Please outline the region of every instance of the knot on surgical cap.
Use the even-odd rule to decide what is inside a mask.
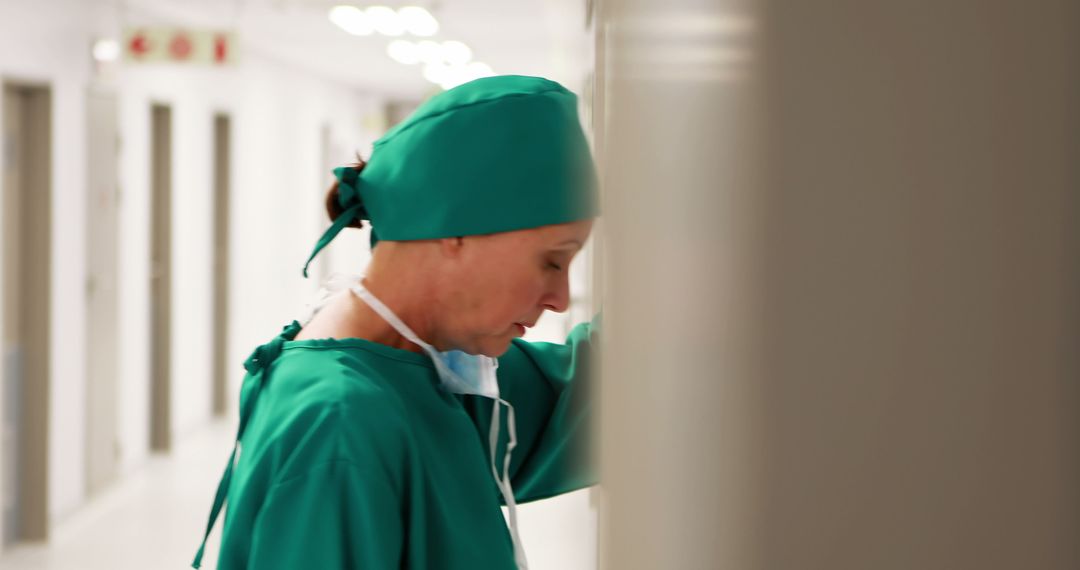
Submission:
[[[333,171],[338,180],[337,191],[337,204],[340,208],[338,213],[331,226],[322,236],[304,266],[303,271],[304,278],[308,276],[308,267],[317,254],[337,236],[344,227],[360,227],[359,221],[370,219],[358,189],[360,180],[359,173],[363,167],[362,163],[358,168],[350,166],[337,168]]]
[[[356,215],[348,221],[348,225],[360,221],[369,219],[368,213],[364,207],[362,198],[358,189],[360,180],[360,171],[364,165],[361,164],[359,168],[354,166],[339,167],[333,171],[338,181],[337,201],[342,213],[356,207]]]

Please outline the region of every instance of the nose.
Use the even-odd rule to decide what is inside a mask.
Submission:
[[[545,309],[558,313],[565,312],[568,308],[570,295],[569,290],[568,275],[564,274],[555,279],[554,287],[546,293],[542,304]]]

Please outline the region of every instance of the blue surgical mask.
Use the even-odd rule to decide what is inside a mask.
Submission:
[[[449,373],[440,373],[442,385],[451,392],[462,394],[473,394],[498,399],[499,393],[496,374],[497,360],[486,356],[474,355],[458,350],[438,352],[438,359],[443,363],[443,367],[436,367],[448,369]]]

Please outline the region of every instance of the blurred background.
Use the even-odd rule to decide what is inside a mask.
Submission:
[[[332,168],[369,155],[370,144],[432,94],[474,78],[498,73],[548,76],[582,95],[584,113],[593,69],[593,41],[584,3],[576,0],[409,2],[345,5],[323,0],[0,0],[0,79],[3,83],[2,240],[3,389],[0,395],[0,568],[186,568],[194,555],[235,430],[238,391],[245,357],[294,318],[301,318],[323,279],[335,273],[361,273],[369,255],[366,230],[345,232],[314,265],[307,281],[299,270],[328,223],[323,204]],[[522,526],[536,568],[594,568],[596,559],[596,516],[587,491],[522,508]],[[572,324],[589,317],[586,259],[575,266],[574,311],[549,316],[529,334],[533,340],[562,340]],[[218,535],[216,531],[203,567],[215,566]]]
[[[533,569],[1080,569],[1080,186],[1080,5],[1073,0],[907,0],[903,2],[732,0],[450,0],[345,5],[317,0],[0,0],[0,168],[0,374],[0,569],[185,568],[195,552],[235,428],[236,397],[246,355],[303,312],[326,276],[361,272],[368,258],[366,231],[344,232],[301,279],[300,268],[327,222],[322,203],[332,167],[349,162],[429,95],[490,73],[543,75],[579,93],[583,121],[603,174],[604,219],[572,269],[572,309],[544,317],[528,339],[560,341],[571,326],[604,309],[603,361],[597,376],[599,487],[521,507],[522,534]],[[213,533],[204,567],[213,567],[219,535]]]

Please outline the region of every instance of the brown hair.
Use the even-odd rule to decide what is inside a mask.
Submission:
[[[325,205],[327,213],[331,221],[336,220],[344,211],[340,204],[338,199],[339,193],[339,183],[336,179],[326,194]],[[355,170],[359,173],[366,164],[357,154],[355,162],[346,166]],[[348,227],[359,228],[363,227],[362,223],[358,218],[349,223]]]

